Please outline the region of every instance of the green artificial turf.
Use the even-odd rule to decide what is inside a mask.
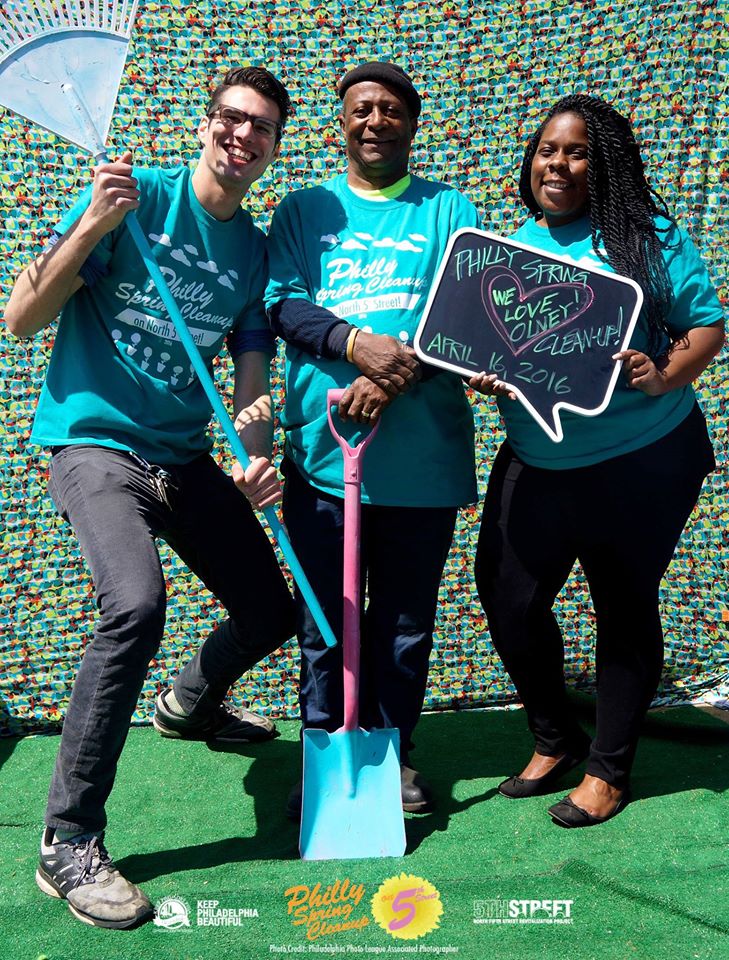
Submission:
[[[299,774],[300,754],[297,724],[281,723],[281,736],[273,742],[233,751],[214,750],[203,744],[161,740],[150,727],[131,730],[110,804],[107,845],[126,876],[143,886],[155,903],[169,896],[183,898],[191,909],[191,927],[172,932],[149,923],[134,931],[109,931],[88,927],[73,918],[65,903],[41,895],[33,879],[47,786],[59,738],[53,736],[0,741],[0,927],[2,960],[212,960],[285,956],[453,956],[463,960],[634,960],[729,959],[729,866],[726,790],[729,773],[729,725],[688,706],[650,716],[633,774],[633,803],[616,819],[590,830],[565,830],[552,825],[545,808],[580,779],[572,773],[553,796],[512,802],[495,794],[499,780],[518,769],[531,751],[522,711],[475,711],[424,716],[418,729],[415,759],[440,798],[436,814],[407,818],[408,849],[402,859],[305,863],[298,856],[296,827],[284,818],[285,798]],[[374,921],[369,904],[383,881],[403,873],[422,878],[436,886],[443,908],[439,928],[417,939],[396,939]],[[351,916],[369,919],[365,928],[307,940],[305,927],[294,925],[287,911],[289,887],[326,887],[344,879],[363,886],[363,897]],[[500,900],[571,900],[572,924],[481,924],[473,921]],[[219,907],[256,912],[234,927],[197,926],[197,902],[217,900]]]

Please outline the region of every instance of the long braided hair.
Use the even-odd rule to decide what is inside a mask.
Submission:
[[[628,120],[603,100],[586,95],[571,95],[561,99],[549,110],[544,121],[528,142],[523,159],[519,183],[520,196],[530,211],[538,217],[543,215],[531,191],[531,165],[546,124],[558,113],[575,113],[584,120],[588,135],[588,212],[590,217],[593,249],[600,258],[607,261],[617,273],[627,276],[639,284],[644,294],[644,312],[649,332],[649,351],[654,355],[670,336],[665,320],[673,300],[672,288],[662,254],[665,243],[659,238],[655,220],[657,214],[673,221],[663,201],[647,182],[638,146]],[[608,258],[598,250],[601,243]]]

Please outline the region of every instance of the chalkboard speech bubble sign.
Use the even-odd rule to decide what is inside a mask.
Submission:
[[[559,410],[568,410],[591,417],[606,409],[620,373],[620,362],[611,360],[612,355],[628,346],[643,300],[641,288],[630,279],[479,230],[467,229],[453,233],[440,266],[414,341],[415,350],[424,362],[469,376],[480,371],[497,374],[555,443],[564,439]]]

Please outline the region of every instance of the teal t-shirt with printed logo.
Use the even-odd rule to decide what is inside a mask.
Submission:
[[[523,461],[533,466],[551,469],[570,469],[589,465],[637,450],[665,436],[687,416],[696,402],[693,388],[689,385],[656,397],[628,387],[624,377],[620,375],[608,407],[600,415],[589,417],[563,410],[559,413],[565,436],[560,443],[553,442],[518,401],[499,397],[498,403],[512,448]],[[673,305],[666,319],[670,332],[679,335],[694,327],[710,325],[723,319],[723,311],[706,269],[688,235],[666,219],[658,217],[656,223],[674,296]],[[598,257],[592,246],[590,221],[586,217],[554,229],[541,227],[532,218],[513,234],[513,239],[550,253],[568,257],[587,266],[613,271],[608,263]],[[642,314],[628,346],[645,353],[648,348],[648,331]]]
[[[48,370],[37,408],[31,441],[46,447],[85,443],[134,451],[152,463],[184,464],[212,446],[206,428],[212,414],[210,405],[124,222],[100,241],[90,258],[102,275],[90,285],[83,285],[63,307]],[[249,342],[268,350],[268,326],[262,303],[266,275],[264,234],[255,227],[249,214],[241,208],[230,221],[217,221],[200,204],[194,193],[190,168],[182,167],[171,169],[134,169],[142,197],[137,216],[193,338],[209,368],[226,340],[249,336]],[[57,233],[65,233],[89,204],[90,190],[86,190],[57,226]]]
[[[390,335],[411,345],[439,263],[451,233],[460,228],[479,226],[476,210],[461,194],[446,185],[412,177],[406,190],[398,198],[375,201],[357,195],[348,187],[344,173],[320,186],[288,194],[275,212],[268,238],[270,278],[266,293],[267,306],[287,298],[305,298],[368,332]],[[399,506],[457,506],[476,500],[473,442],[473,418],[460,377],[441,371],[394,399],[382,414],[379,429],[364,458],[362,496],[365,503]],[[345,361],[315,357],[290,342],[286,348],[286,403],[282,419],[287,441],[287,452],[307,481],[324,492],[343,496],[342,455],[327,424],[326,394],[329,389],[346,387],[360,374],[355,366]]]

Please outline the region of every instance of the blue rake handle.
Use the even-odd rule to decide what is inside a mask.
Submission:
[[[179,310],[172,294],[160,270],[153,252],[135,214],[132,210],[126,216],[125,221],[180,339],[218,420],[231,446],[233,453],[244,469],[249,466],[250,460],[219,395],[207,368]],[[283,554],[300,592],[312,615],[327,646],[332,648],[338,644],[336,638],[312,589],[274,508],[270,506],[262,511]],[[105,146],[82,99],[74,88],[72,83],[63,83],[61,89],[68,99],[69,106],[84,134],[84,140],[98,162],[109,162]]]
[[[127,226],[163,302],[217,418],[231,446],[233,453],[244,469],[250,464],[250,460],[220,397],[215,387],[211,376],[176,304],[135,214],[132,210],[125,218]],[[295,553],[285,530],[273,506],[269,506],[262,510],[303,597],[328,647],[336,646],[337,640],[330,626]]]

